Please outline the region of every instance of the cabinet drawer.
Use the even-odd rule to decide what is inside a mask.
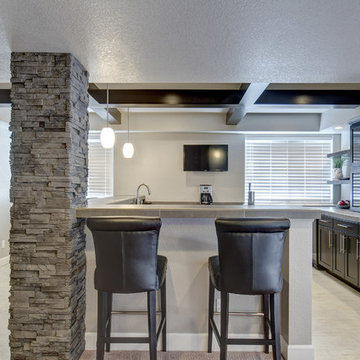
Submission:
[[[358,234],[358,224],[356,223],[346,221],[342,220],[334,219],[333,222],[334,229],[349,232],[356,234]]]
[[[321,219],[319,219],[319,225],[328,227],[332,227],[333,225],[333,221],[334,219],[330,217],[323,215],[321,215]]]

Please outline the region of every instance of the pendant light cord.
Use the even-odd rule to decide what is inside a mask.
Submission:
[[[107,83],[107,113],[106,111],[107,117],[107,127],[109,127],[109,122],[108,118],[109,110],[109,87]]]
[[[129,143],[129,125],[130,121],[129,108],[128,109],[128,138],[127,136],[128,140],[127,142]]]

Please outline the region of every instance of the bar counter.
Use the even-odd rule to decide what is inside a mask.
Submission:
[[[154,202],[150,204],[134,205],[134,195],[90,200],[87,208],[77,208],[76,213],[79,218],[85,218],[103,216],[155,216],[161,218],[163,224],[160,232],[159,253],[168,257],[169,262],[167,279],[168,299],[168,350],[188,350],[206,351],[207,331],[208,282],[207,258],[217,253],[217,241],[214,223],[216,217],[288,217],[291,221],[291,226],[284,250],[283,267],[283,289],[281,297],[281,335],[283,356],[289,360],[314,360],[314,350],[312,343],[312,222],[323,214],[360,222],[360,215],[347,210],[317,207],[280,205],[272,206],[248,206],[237,203],[221,203],[210,205],[202,205],[194,203],[168,202]],[[96,319],[96,295],[93,285],[93,273],[96,266],[91,232],[87,231],[87,303],[86,326],[87,349],[95,349]],[[229,334],[234,337],[259,337],[262,333],[262,320],[258,317],[247,318],[235,316],[230,318]],[[114,318],[112,332],[124,335],[131,333],[142,337],[146,332],[146,317],[123,315],[121,319]],[[261,302],[259,297],[239,296],[230,296],[230,311],[261,311]],[[118,295],[114,300],[114,309],[127,310],[145,310],[145,296],[139,295]],[[246,351],[257,350],[262,352],[262,346],[230,347],[229,350]],[[139,349],[139,346],[129,345],[114,345],[114,349]]]
[[[211,205],[203,205],[193,202],[175,202],[159,201],[138,205],[134,204],[134,196],[122,196],[107,198],[89,200],[87,208],[77,208],[76,213],[78,218],[85,218],[103,216],[151,216],[163,218],[206,218],[229,217],[285,217],[297,219],[314,219],[320,217],[320,208],[311,206],[291,205],[261,205],[249,206],[238,203],[215,203]]]

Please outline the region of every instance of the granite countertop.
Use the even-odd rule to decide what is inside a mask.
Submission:
[[[152,216],[166,218],[205,218],[228,217],[252,217],[281,217],[311,219],[320,218],[322,214],[349,221],[360,222],[360,213],[349,210],[341,209],[334,207],[328,207],[304,205],[258,205],[250,206],[237,202],[215,203],[211,205],[202,205],[196,202],[181,202],[177,201],[173,202],[157,201],[145,204],[138,205],[134,204],[135,195],[125,195],[96,199],[89,199],[87,207],[76,209],[77,217],[82,218],[105,216]],[[144,199],[143,195],[140,199]]]
[[[348,209],[341,209],[334,207],[330,207],[332,208],[320,208],[321,214],[329,216],[340,219],[345,220],[356,222],[360,222],[360,214],[359,212],[355,212]]]
[[[152,216],[164,218],[205,218],[228,217],[285,217],[292,218],[313,219],[321,217],[320,207],[315,207],[296,205],[260,205],[250,206],[239,203],[228,202],[226,203],[215,203],[211,205],[204,205],[194,202],[165,202],[161,201],[138,205],[134,204],[135,195],[117,196],[108,198],[96,199],[89,199],[87,208],[78,208],[76,211],[77,217],[82,218],[105,216]]]

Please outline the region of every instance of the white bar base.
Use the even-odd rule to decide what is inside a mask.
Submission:
[[[281,335],[281,352],[285,360],[314,360],[315,358],[315,353],[313,345],[288,345]]]

